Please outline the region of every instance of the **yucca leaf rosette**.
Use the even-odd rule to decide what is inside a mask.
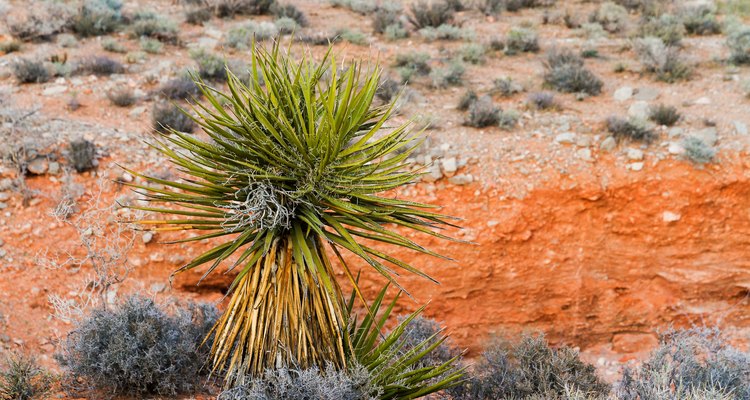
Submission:
[[[239,271],[233,282],[228,307],[214,329],[213,368],[227,368],[227,385],[242,384],[248,376],[260,376],[266,368],[293,364],[301,367],[322,366],[329,362],[344,369],[353,350],[347,330],[349,324],[346,303],[329,257],[331,253],[365,305],[352,270],[342,255],[351,252],[398,287],[397,275],[404,271],[431,279],[426,273],[372,245],[376,242],[393,245],[440,257],[403,235],[408,229],[447,239],[438,231],[448,220],[432,206],[395,198],[389,191],[414,181],[420,173],[405,168],[404,162],[417,145],[410,123],[384,129],[395,108],[393,103],[375,107],[373,101],[379,82],[379,71],[356,64],[339,73],[330,49],[321,62],[314,62],[308,55],[296,60],[276,44],[269,49],[254,46],[251,53],[251,76],[258,77],[247,84],[229,71],[226,93],[196,78],[206,101],[192,103],[192,115],[209,139],[171,130],[154,141],[154,147],[178,167],[183,179],[171,180],[135,173],[151,184],[135,186],[152,204],[137,209],[173,216],[168,219],[139,221],[143,227],[159,231],[187,230],[199,233],[174,242],[185,242],[212,239],[213,246],[176,272],[207,265],[206,276],[224,263],[227,269]]]

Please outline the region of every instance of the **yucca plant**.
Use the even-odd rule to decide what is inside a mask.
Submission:
[[[201,234],[173,241],[184,242],[212,239],[215,246],[176,271],[186,271],[208,263],[206,275],[225,263],[229,272],[237,269],[227,309],[214,328],[212,358],[214,370],[226,368],[226,386],[239,385],[273,367],[287,365],[324,367],[328,362],[343,370],[357,349],[350,334],[348,308],[328,254],[334,255],[362,303],[366,304],[349,265],[343,260],[342,249],[354,254],[398,288],[398,269],[430,279],[424,272],[371,246],[375,241],[441,257],[401,234],[404,229],[448,239],[437,230],[451,223],[432,206],[381,194],[413,181],[420,173],[406,170],[402,163],[419,144],[411,129],[411,122],[387,130],[385,125],[394,110],[395,101],[383,106],[373,106],[380,75],[379,68],[368,69],[357,63],[339,73],[330,49],[319,63],[304,55],[298,62],[276,43],[268,49],[252,46],[251,75],[259,78],[245,84],[227,69],[227,93],[194,78],[206,101],[192,104],[192,117],[208,136],[207,140],[172,129],[154,141],[154,147],[178,166],[185,179],[167,180],[130,171],[153,185],[132,185],[156,205],[136,209],[176,216],[169,219],[141,220],[142,227],[161,231],[190,230]]]

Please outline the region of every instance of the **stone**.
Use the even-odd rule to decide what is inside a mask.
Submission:
[[[694,103],[694,104],[699,105],[708,105],[712,103],[711,99],[707,97],[700,97],[702,98],[698,98]]]
[[[435,164],[430,165],[426,174],[422,176],[422,180],[426,182],[434,182],[442,178],[443,174],[441,169],[439,165],[435,163]]]
[[[581,159],[585,161],[593,161],[591,150],[588,148],[581,148],[576,151],[576,155]]]
[[[684,132],[684,129],[679,127],[673,127],[668,130],[668,134],[669,138],[673,138],[681,136]]]
[[[662,215],[662,218],[664,222],[669,223],[678,221],[681,219],[681,215],[679,214],[668,211],[664,211]]]
[[[628,168],[633,171],[640,171],[643,169],[644,165],[644,163],[642,162],[636,162],[628,165]]]
[[[7,203],[3,202],[0,202],[0,210],[6,209],[8,207]]]
[[[618,88],[614,93],[613,96],[615,100],[620,102],[628,100],[632,97],[634,92],[632,87],[626,86]]]
[[[154,234],[151,232],[144,232],[142,236],[142,240],[144,244],[148,244],[149,243],[153,240]]]
[[[140,116],[146,111],[146,107],[144,106],[134,107],[129,113],[129,116],[132,118],[136,118]]]
[[[449,157],[444,159],[443,159],[441,163],[442,164],[443,172],[447,175],[454,175],[458,168],[457,163],[457,161],[455,157]]]
[[[64,86],[56,85],[47,88],[43,90],[42,94],[45,96],[54,96],[62,94],[66,92],[68,87]]]
[[[27,165],[27,169],[31,174],[40,175],[45,174],[48,170],[49,166],[48,162],[45,158],[39,157],[33,160]]]
[[[470,183],[473,182],[473,176],[469,174],[460,174],[453,176],[448,179],[449,183],[457,185],[465,185]]]
[[[634,100],[643,101],[652,101],[659,97],[659,93],[658,89],[649,87],[642,88],[638,88],[634,96]]]
[[[641,333],[636,332],[632,333],[615,333],[612,339],[612,349],[619,353],[633,353],[649,351],[656,347],[658,343],[656,336],[650,333]]]
[[[11,197],[10,193],[6,192],[0,192],[0,201],[8,201]]]
[[[733,121],[733,126],[734,124],[735,131],[738,135],[742,135],[744,136],[748,135],[748,128],[746,124],[744,122],[740,121]]]
[[[555,141],[562,144],[571,144],[575,143],[576,136],[575,134],[570,132],[569,132],[559,134],[555,137]]]
[[[645,101],[636,101],[629,107],[628,111],[628,115],[633,118],[644,119],[644,120],[648,118],[649,110],[649,103]]]
[[[627,151],[627,157],[629,160],[638,161],[643,160],[644,156],[644,154],[642,150],[633,148],[628,148]]]
[[[616,147],[617,143],[614,137],[610,136],[603,140],[599,146],[601,150],[609,152],[613,151]]]
[[[581,147],[589,147],[591,144],[591,137],[587,135],[579,135],[576,141],[576,146]]]
[[[164,292],[166,288],[166,284],[162,283],[153,283],[150,287],[150,291],[153,293],[159,293]]]
[[[57,162],[53,162],[49,163],[48,173],[54,175],[56,175],[60,173],[61,169],[61,167],[59,163]]]
[[[707,127],[709,128],[702,129],[693,133],[692,136],[696,137],[700,139],[709,146],[714,146],[718,139],[718,133],[716,127]]]
[[[684,147],[679,143],[675,142],[670,142],[668,145],[668,152],[671,154],[676,155],[683,154],[685,151]]]

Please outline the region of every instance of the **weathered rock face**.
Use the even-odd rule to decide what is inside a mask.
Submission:
[[[611,344],[613,351],[627,353],[648,350],[656,344],[656,332],[667,327],[720,322],[722,326],[731,326],[744,337],[750,329],[750,183],[745,175],[724,174],[722,179],[704,171],[687,170],[682,168],[657,172],[645,180],[611,185],[607,188],[582,184],[571,190],[538,190],[521,199],[500,200],[501,193],[489,190],[477,195],[475,187],[449,187],[436,193],[437,199],[427,200],[443,205],[448,212],[463,218],[464,235],[457,238],[473,241],[476,245],[448,243],[434,238],[421,241],[428,247],[457,260],[453,263],[400,252],[399,256],[420,267],[442,283],[438,285],[406,275],[400,281],[417,301],[404,297],[401,305],[411,309],[430,301],[426,314],[445,323],[457,343],[476,352],[491,333],[543,330],[551,340],[586,347]],[[367,279],[363,284],[370,296],[381,286]],[[663,218],[666,213],[680,218]]]

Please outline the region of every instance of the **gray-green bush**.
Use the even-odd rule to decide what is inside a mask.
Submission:
[[[202,368],[207,358],[207,348],[201,344],[217,317],[217,312],[213,306],[190,304],[171,315],[155,304],[152,300],[139,297],[132,297],[112,310],[98,309],[77,323],[75,328],[62,343],[62,351],[56,358],[74,381],[80,379],[86,385],[109,393],[134,395],[155,394],[167,396],[198,390],[206,369]]]
[[[157,132],[164,133],[169,133],[169,127],[179,132],[185,132],[190,133],[194,131],[195,127],[194,121],[177,106],[171,103],[155,103],[152,112],[152,126]]]
[[[427,27],[438,27],[452,22],[455,12],[455,8],[448,2],[444,0],[417,0],[411,4],[410,8],[411,14],[408,18],[415,28],[420,29]]]
[[[644,121],[632,118],[630,119],[620,118],[622,117],[611,116],[606,121],[607,128],[614,138],[618,140],[629,140],[650,143],[656,139],[656,134],[651,126],[650,126]]]
[[[544,79],[546,85],[555,89],[561,92],[574,93],[585,93],[589,95],[597,95],[601,93],[603,82],[594,74],[584,67],[583,59],[581,57],[569,50],[552,50],[548,54],[544,63],[545,70]]]
[[[0,400],[31,400],[45,398],[48,393],[51,389],[54,379],[52,375],[41,368],[37,363],[35,359],[27,355],[19,353],[11,353],[7,358],[5,364],[0,370]]]
[[[464,125],[479,128],[498,125],[500,120],[500,114],[502,111],[499,107],[495,105],[491,97],[486,95],[480,97],[469,106],[467,115],[464,121]]]
[[[50,74],[43,62],[24,59],[20,59],[12,64],[13,73],[16,79],[21,83],[40,83],[47,82],[50,78]]]

